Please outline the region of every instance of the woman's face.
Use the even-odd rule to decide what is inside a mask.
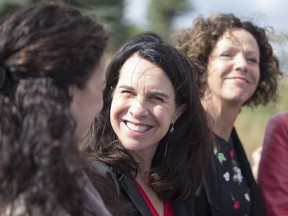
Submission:
[[[150,62],[134,54],[125,62],[120,71],[119,79],[113,97],[111,107],[110,118],[113,129],[124,147],[134,153],[133,155],[147,155],[149,158],[153,156],[157,148],[159,142],[166,134],[169,129],[169,126],[175,122],[178,115],[178,109],[176,109],[174,89],[171,82],[162,69]]]
[[[241,107],[252,96],[256,89],[260,78],[260,70],[259,66],[260,60],[260,53],[258,45],[254,37],[250,33],[243,29],[233,29],[230,34],[227,30],[224,34],[217,42],[209,58],[207,70],[207,81],[206,96],[208,94],[216,103],[225,104],[233,104]]]
[[[100,61],[99,65],[92,74],[90,78],[83,89],[78,88],[76,85],[71,86],[69,89],[70,96],[72,96],[72,100],[71,107],[72,113],[77,125],[76,128],[76,134],[77,138],[81,138],[84,134],[86,130],[90,127],[94,119],[100,112],[102,108],[103,104],[103,92],[106,85],[105,62],[105,57],[103,56]]]

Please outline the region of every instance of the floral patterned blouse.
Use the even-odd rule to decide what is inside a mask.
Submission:
[[[219,194],[220,206],[221,212],[221,216],[248,216],[250,212],[251,206],[250,193],[245,179],[242,175],[241,171],[237,157],[235,153],[234,145],[231,137],[228,142],[224,140],[220,137],[213,133],[211,133],[211,137],[213,146],[213,153],[216,164],[217,176],[219,180],[221,194]]]

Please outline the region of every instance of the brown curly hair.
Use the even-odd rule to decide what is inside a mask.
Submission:
[[[237,28],[243,29],[252,34],[256,40],[260,51],[260,79],[257,87],[251,99],[244,104],[250,106],[265,105],[271,101],[275,102],[278,98],[278,79],[282,74],[279,68],[279,62],[277,57],[273,54],[273,50],[267,35],[269,28],[262,28],[255,25],[249,21],[241,21],[239,18],[232,14],[225,14],[222,13],[209,17],[205,19],[201,16],[196,19],[193,24],[193,27],[179,31],[172,36],[172,43],[180,50],[187,55],[189,59],[195,61],[195,58],[199,63],[199,68],[197,80],[198,90],[206,83],[206,76],[209,57],[219,39],[227,31]]]

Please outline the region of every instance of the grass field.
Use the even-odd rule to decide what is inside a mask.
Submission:
[[[279,89],[280,98],[278,102],[274,104],[271,104],[265,107],[260,107],[252,109],[253,108],[243,108],[241,112],[238,117],[235,125],[239,136],[243,144],[248,157],[251,162],[251,156],[253,151],[258,147],[262,145],[265,131],[267,123],[270,117],[276,113],[284,111],[288,111],[288,82],[287,77],[282,83]]]

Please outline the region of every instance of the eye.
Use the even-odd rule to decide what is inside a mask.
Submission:
[[[247,57],[247,60],[250,62],[254,63],[258,63],[258,62],[257,58],[253,57]]]
[[[160,103],[164,102],[164,99],[162,97],[158,96],[151,96],[149,99],[152,101]]]
[[[154,97],[155,100],[163,102],[164,101],[163,98],[159,97]]]
[[[133,92],[132,92],[128,90],[123,90],[119,93],[126,95],[133,95]]]
[[[225,57],[231,57],[232,55],[232,53],[228,51],[226,51],[222,53],[221,52],[220,56]]]
[[[120,93],[122,97],[127,98],[134,98],[135,96],[136,95],[134,91],[128,90],[121,90]]]

